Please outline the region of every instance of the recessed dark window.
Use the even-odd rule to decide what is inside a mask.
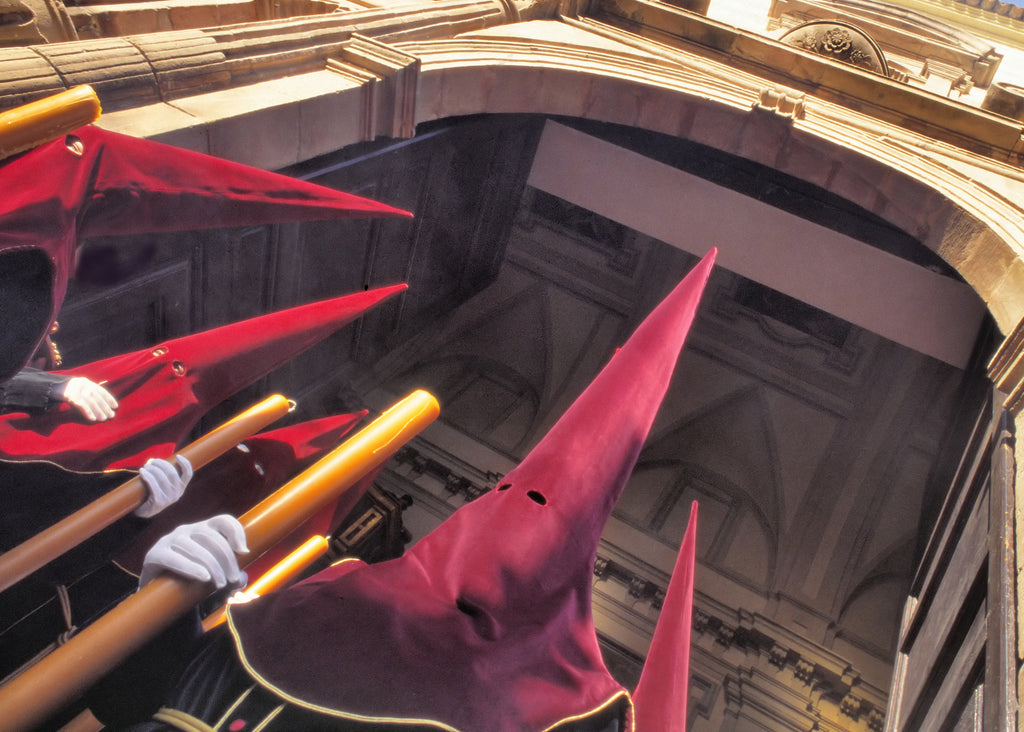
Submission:
[[[837,348],[842,348],[851,332],[851,324],[826,312],[771,288],[749,280],[743,280],[737,290],[736,301],[745,307],[798,330],[814,338]]]
[[[621,250],[625,247],[627,230],[625,226],[579,206],[540,190],[536,190],[533,195],[532,212],[537,216],[565,230],[583,238],[585,242],[603,249],[614,251]]]

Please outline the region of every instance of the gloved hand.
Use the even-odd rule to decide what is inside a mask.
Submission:
[[[105,421],[113,417],[118,404],[114,396],[102,386],[82,377],[73,377],[65,384],[58,397],[69,403],[77,409],[90,421]]]
[[[244,528],[233,516],[222,514],[198,523],[179,526],[174,531],[158,540],[145,556],[139,584],[143,586],[164,571],[173,572],[185,578],[203,582],[212,582],[218,590],[230,585],[244,586],[245,574],[240,570],[236,555],[248,553]]]
[[[144,518],[152,517],[179,499],[183,493],[193,474],[193,470],[189,461],[183,455],[176,455],[175,458],[181,467],[180,475],[172,463],[162,459],[149,459],[139,470],[139,475],[149,490],[149,497],[134,513],[138,516]]]

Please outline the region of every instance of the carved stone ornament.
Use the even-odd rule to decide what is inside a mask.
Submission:
[[[877,73],[889,76],[889,69],[883,53],[877,45],[865,32],[850,24],[836,20],[808,21],[791,29],[780,38],[781,42]]]
[[[781,116],[796,120],[805,118],[805,94],[777,85],[773,87],[765,87],[760,90],[758,102],[753,106],[760,109],[777,113]]]
[[[19,46],[75,40],[78,38],[62,0],[0,0],[0,46]]]
[[[1020,121],[1024,121],[1024,87],[1002,82],[995,82],[990,87],[981,105],[983,109]]]

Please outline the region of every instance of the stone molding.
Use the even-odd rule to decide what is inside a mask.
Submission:
[[[493,473],[482,473],[472,467],[464,464],[454,467],[451,463],[460,462],[453,456],[434,446],[419,449],[407,444],[397,452],[393,459],[396,466],[404,466],[391,469],[395,472],[404,472],[409,480],[425,475],[441,483],[449,497],[459,498],[467,503],[473,501],[491,490],[501,476]],[[436,454],[443,459],[432,457],[430,453]]]
[[[327,68],[360,84],[364,91],[363,120],[360,126],[367,141],[377,137],[410,138],[415,132],[416,91],[419,71],[419,59],[389,45],[358,34],[353,34],[351,40],[343,46],[338,59],[328,59]]]
[[[589,17],[615,28],[615,35],[624,43],[623,31],[629,32],[642,42],[679,52],[697,54],[730,66],[734,73],[742,71],[757,75],[766,82],[780,84],[869,116],[879,121],[919,131],[933,138],[1000,160],[1021,164],[1019,144],[1022,129],[1020,124],[878,75],[769,38],[746,32],[648,0],[595,0],[598,5]]]
[[[506,18],[504,7],[495,0],[442,0],[408,6],[401,11],[379,8],[282,20],[253,22],[240,25],[0,49],[0,108],[10,108],[79,84],[92,84],[106,112],[130,109],[158,102],[166,102],[202,93],[231,89],[324,69],[327,60],[343,54],[354,33],[388,43],[456,34],[501,24]]]
[[[1024,31],[1024,9],[998,0],[898,0],[898,6],[922,12],[934,17],[938,17],[954,25],[967,29],[982,36],[1019,48],[1023,46],[1021,35]]]
[[[1007,395],[1004,405],[1013,415],[1020,415],[1024,406],[1024,320],[1021,321],[1006,338],[990,361],[988,367],[989,374],[998,391]]]
[[[695,595],[692,622],[691,673],[725,689],[728,705],[737,715],[752,707],[769,714],[788,714],[804,707],[799,718],[826,725],[820,729],[850,729],[826,724],[829,718],[838,714],[867,732],[882,732],[888,700],[884,691],[865,681],[850,663],[825,647],[797,635],[760,614],[730,608],[697,591]],[[613,615],[620,626],[628,627],[633,634],[650,637],[654,631],[657,614],[642,612],[643,607],[658,611],[666,593],[666,587],[632,570],[605,553],[599,552],[595,566],[595,592],[603,615]],[[599,590],[602,582],[611,582],[625,589],[625,594]],[[779,701],[779,690],[792,699],[788,703]]]
[[[995,82],[991,85],[982,103],[982,108],[1019,121],[1024,121],[1024,87],[1006,83]]]
[[[764,87],[760,92],[758,101],[753,108],[773,112],[783,117],[794,120],[803,119],[805,112],[805,94],[776,85],[772,87]]]
[[[0,4],[0,14],[4,21],[0,26],[0,45],[19,45],[65,41],[76,39],[75,30],[64,3],[59,0],[3,0]]]
[[[694,644],[699,643],[702,636],[712,641],[715,649],[740,651],[745,658],[755,657],[764,662],[758,664],[759,673],[744,673],[739,669],[736,679],[725,678],[726,693],[737,710],[745,703],[753,701],[756,706],[764,706],[749,696],[759,686],[758,677],[772,678],[790,691],[807,696],[806,708],[810,711],[826,706],[834,706],[844,717],[872,732],[880,732],[884,726],[887,698],[884,692],[864,682],[856,671],[840,658],[826,649],[799,638],[763,617],[739,612],[734,619],[724,615],[696,600],[693,615]],[[741,677],[746,679],[742,690],[734,684]],[[775,702],[766,706],[776,707]],[[766,698],[775,696],[769,693]]]

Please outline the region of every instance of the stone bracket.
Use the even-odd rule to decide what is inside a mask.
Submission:
[[[759,92],[759,100],[753,105],[754,110],[773,112],[779,116],[793,120],[803,119],[805,115],[805,94],[779,85],[772,87],[763,87]]]
[[[1024,321],[1021,321],[1005,339],[988,364],[988,373],[998,391],[1007,395],[1004,407],[1014,415],[1019,414],[1024,406]]]
[[[359,34],[353,34],[343,47],[339,58],[328,59],[327,68],[356,82],[361,86],[364,94],[361,128],[364,139],[371,140],[378,137],[409,138],[415,134],[415,116],[416,92],[420,67],[420,59],[392,46]]]
[[[718,617],[710,608],[706,610],[694,604],[691,628],[697,636],[708,635],[714,643],[726,649],[735,647],[751,658],[763,656],[778,675],[777,679],[783,685],[794,691],[802,691],[812,698],[826,697],[835,701],[843,714],[872,732],[882,732],[886,714],[884,697],[862,682],[859,673],[849,667],[837,667],[826,658],[805,657],[807,650],[787,647],[784,640],[775,638],[758,628],[755,617],[732,619]],[[742,706],[743,700],[738,696],[735,701]]]
[[[1023,127],[1021,133],[1016,143],[1010,153],[1010,157],[1009,162],[1018,166],[1024,165],[1024,129]]]

